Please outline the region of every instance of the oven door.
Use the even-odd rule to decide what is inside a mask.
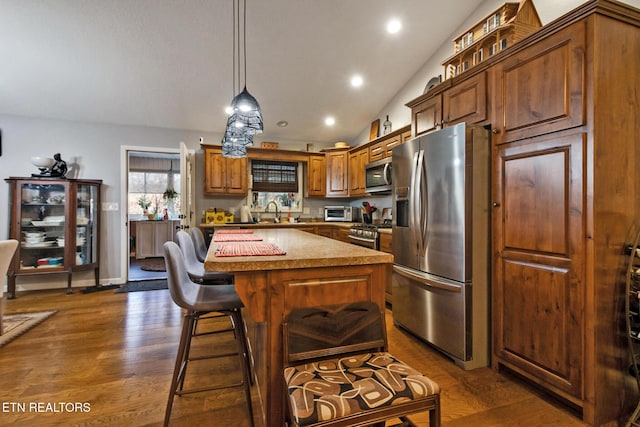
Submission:
[[[367,238],[358,236],[355,236],[350,234],[349,236],[349,240],[351,244],[353,244],[364,247],[376,250],[378,250],[378,239]]]

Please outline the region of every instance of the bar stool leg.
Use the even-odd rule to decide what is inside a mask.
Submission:
[[[168,427],[173,403],[178,385],[185,360],[185,354],[190,344],[192,330],[193,330],[194,319],[193,312],[187,312],[184,316],[180,340],[170,388],[167,406],[165,412],[164,427]]]
[[[247,343],[244,328],[244,324],[240,310],[234,310],[230,313],[236,334],[236,340],[238,347],[238,351],[241,357],[241,367],[243,376],[245,392],[251,424],[252,427],[254,426],[253,410],[252,405],[250,389],[252,382],[250,378],[251,375],[249,369],[249,357]]]

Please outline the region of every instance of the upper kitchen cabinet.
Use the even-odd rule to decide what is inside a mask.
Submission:
[[[490,72],[493,77],[492,104],[493,143],[500,144],[582,125],[585,123],[585,80],[585,33],[587,26],[586,21],[580,21],[499,62]]]
[[[463,75],[453,81],[448,80],[437,86],[431,91],[405,104],[412,110],[412,129],[414,137],[447,126],[462,122],[473,123],[479,123],[487,119],[487,84],[485,71],[468,77]]]
[[[365,146],[363,147],[359,147],[349,152],[349,196],[357,196],[366,194],[365,187],[365,167],[369,160],[369,147]]]
[[[389,134],[379,138],[369,146],[369,162],[371,162],[382,159],[387,157],[391,157],[392,153],[392,149],[396,146],[405,142],[411,138],[411,126],[409,125],[392,132]]]
[[[348,180],[349,182],[348,171],[349,153],[348,149],[340,148],[342,149],[327,149],[325,154],[326,160],[326,197],[348,197],[349,193]]]
[[[490,121],[493,127],[492,192],[492,367],[510,370],[564,399],[580,410],[584,421],[593,426],[622,424],[637,402],[636,382],[627,380],[628,359],[623,318],[625,248],[640,217],[640,73],[640,10],[616,1],[591,0],[498,54],[490,65]]]
[[[221,147],[206,147],[204,150],[204,164],[205,168],[204,175],[204,195],[246,195],[248,191],[247,176],[247,158],[231,158],[223,157]]]
[[[96,286],[99,279],[99,221],[101,180],[91,180],[33,178],[8,178],[10,197],[10,213],[9,238],[21,241],[8,272],[8,291],[10,299],[15,298],[16,276],[62,273],[67,275],[67,293],[71,293],[72,272],[93,270]]]
[[[326,177],[327,175],[325,154],[311,154],[310,152],[307,165],[307,193],[309,197],[324,197],[326,194]]]

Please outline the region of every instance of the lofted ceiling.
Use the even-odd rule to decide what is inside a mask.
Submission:
[[[232,0],[0,0],[0,113],[91,122],[222,132],[226,123],[224,109],[234,95],[232,85]],[[261,103],[265,124],[264,138],[326,142],[354,139],[441,45],[450,41],[451,35],[478,6],[482,0],[247,0],[247,88]],[[404,22],[401,32],[392,36],[386,33],[385,24],[393,16]],[[366,83],[357,91],[348,82],[353,73],[361,73]],[[323,120],[328,114],[336,117],[336,126],[326,127]],[[283,128],[275,124],[284,119],[290,124]]]

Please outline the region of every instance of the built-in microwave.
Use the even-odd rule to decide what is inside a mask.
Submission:
[[[392,189],[392,157],[388,157],[380,160],[369,163],[365,166],[365,191],[368,193],[382,193],[380,192],[390,193]]]
[[[347,206],[325,206],[324,211],[324,219],[329,222],[333,221],[338,222],[359,222],[359,214],[360,210],[358,208]]]

